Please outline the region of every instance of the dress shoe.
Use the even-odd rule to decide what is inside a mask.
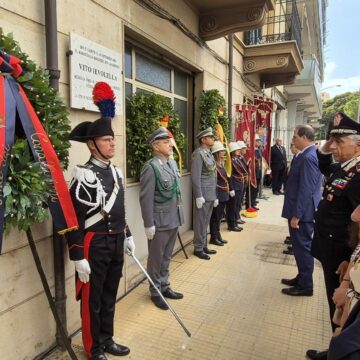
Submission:
[[[212,237],[209,242],[211,244],[219,246],[224,246],[224,243],[220,242],[217,238]]]
[[[294,277],[296,278],[288,279],[281,279],[281,283],[285,285],[292,286],[296,286],[298,283],[298,277]]]
[[[209,256],[203,251],[194,251],[194,255],[201,259],[208,260],[210,260],[210,256]]]
[[[108,360],[108,358],[103,354],[97,354],[99,355],[95,355],[90,358],[90,360]]]
[[[204,253],[207,254],[216,254],[217,252],[216,250],[208,249],[206,246],[203,250]]]
[[[258,211],[259,210],[260,210],[258,207],[254,206],[252,206],[252,208]]]
[[[229,231],[240,232],[244,229],[243,228],[236,226],[231,226],[233,227],[228,227],[228,229]]]
[[[292,251],[292,247],[291,249],[283,250],[283,254],[290,255],[294,255],[294,252]]]
[[[289,288],[285,288],[281,290],[282,293],[287,295],[294,296],[313,296],[313,289],[304,289],[296,285],[296,286],[291,287]]]
[[[160,296],[153,295],[152,294],[151,299],[154,304],[154,305],[163,310],[168,310],[168,306],[167,305],[164,301]]]
[[[171,289],[172,288],[167,288],[167,290],[166,290],[162,293],[164,297],[176,300],[178,299],[182,299],[184,297],[182,293],[176,292]]]
[[[314,360],[326,360],[327,358],[328,350],[323,351],[319,351],[311,349],[309,350],[307,350],[306,354],[309,359]]]
[[[124,356],[129,354],[130,353],[130,349],[127,347],[123,345],[118,344],[114,342],[111,345],[105,346],[104,351],[112,355],[117,356]]]
[[[284,239],[284,244],[287,245],[291,245],[291,241],[290,238],[286,237],[285,241]]]
[[[223,242],[221,243],[226,244],[229,242],[227,240],[223,239],[221,233],[218,233],[218,241]]]
[[[278,191],[274,191],[273,194],[276,195],[280,195],[280,192]]]
[[[238,222],[236,223],[241,225],[247,223],[243,220],[241,219],[237,221]]]

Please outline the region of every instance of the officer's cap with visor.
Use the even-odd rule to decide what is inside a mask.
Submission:
[[[199,132],[196,136],[197,139],[200,139],[206,137],[215,137],[213,131],[214,130],[210,127],[208,127],[208,128]]]
[[[331,137],[336,137],[354,135],[360,135],[360,124],[356,122],[342,112],[337,112],[334,118],[333,125],[329,133],[330,138]]]
[[[158,140],[169,139],[172,137],[168,130],[164,127],[160,127],[157,129],[149,136],[147,141],[150,146],[156,141]]]
[[[94,122],[88,121],[83,122],[77,125],[69,134],[69,140],[85,143],[89,140],[93,140],[100,137],[106,136],[110,136],[114,137],[114,132],[112,126],[112,119],[115,115],[115,96],[110,86],[104,82],[99,82],[95,84],[93,91],[93,101],[98,107],[101,113],[101,117]]]

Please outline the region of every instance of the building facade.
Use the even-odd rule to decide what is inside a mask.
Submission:
[[[196,145],[194,139],[199,123],[199,99],[203,90],[216,89],[229,101],[229,114],[235,119],[235,104],[251,102],[254,96],[267,96],[277,103],[278,109],[273,118],[274,135],[282,137],[288,144],[293,127],[300,122],[311,122],[320,117],[319,88],[323,72],[323,34],[322,23],[325,12],[325,0],[288,1],[280,0],[155,0],[65,0],[57,2],[58,59],[60,74],[60,93],[69,108],[72,127],[83,121],[98,119],[98,113],[73,107],[71,101],[74,92],[70,66],[71,34],[78,35],[120,55],[121,63],[118,82],[120,94],[118,115],[115,119],[115,130],[117,141],[117,153],[114,162],[126,172],[126,98],[137,92],[153,92],[169,98],[180,116],[187,143],[184,170],[181,182],[186,223],[180,228],[184,243],[192,240],[192,198],[189,168],[189,156]],[[54,346],[56,327],[46,301],[24,233],[13,232],[4,239],[3,253],[0,257],[0,275],[2,287],[0,294],[0,328],[2,335],[0,340],[1,358],[5,360],[33,358]],[[12,33],[24,52],[40,65],[46,67],[45,1],[37,0],[0,1],[1,26],[5,33]],[[137,246],[136,255],[145,264],[147,255],[147,241],[144,234],[139,203],[139,185],[128,176],[126,190],[127,218]],[[53,290],[54,284],[52,225],[48,222],[34,227],[33,232],[48,280]],[[68,259],[65,248],[66,317],[68,333],[72,333],[80,328],[79,304],[75,302],[74,287],[74,268]],[[144,278],[132,261],[127,256],[118,297],[124,295]],[[87,161],[88,155],[83,144],[73,143],[70,152],[70,168]],[[70,171],[64,175],[70,180]]]

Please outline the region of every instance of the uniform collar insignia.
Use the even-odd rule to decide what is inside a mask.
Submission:
[[[111,164],[110,160],[109,162],[102,161],[104,160],[96,159],[95,157],[91,157],[89,161],[90,162],[95,165],[103,169],[108,169]]]

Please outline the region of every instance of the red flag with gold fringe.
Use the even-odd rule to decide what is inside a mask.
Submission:
[[[236,141],[240,140],[245,142],[248,147],[247,153],[245,157],[249,164],[250,174],[250,179],[252,186],[256,187],[257,185],[255,171],[255,135],[256,113],[256,107],[252,105],[236,105],[237,121],[236,119],[235,137]]]

